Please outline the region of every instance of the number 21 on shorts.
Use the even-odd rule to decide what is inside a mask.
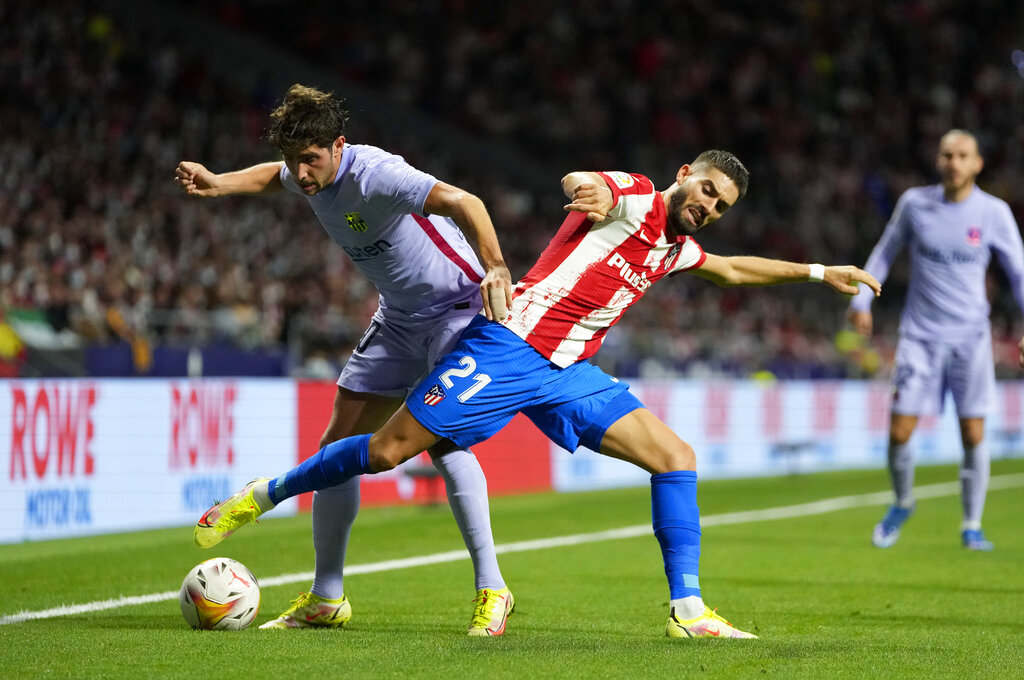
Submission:
[[[453,388],[454,384],[452,378],[466,378],[473,374],[476,369],[476,362],[471,356],[463,356],[459,361],[461,368],[451,368],[441,374],[440,379],[444,386],[449,389]],[[473,396],[491,381],[491,377],[483,373],[477,373],[471,377],[474,382],[469,388],[458,394],[457,398],[459,402],[465,402]]]

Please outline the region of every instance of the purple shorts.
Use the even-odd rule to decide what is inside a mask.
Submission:
[[[893,395],[892,412],[901,415],[932,415],[941,413],[946,392],[952,395],[958,416],[962,418],[982,418],[987,417],[995,384],[994,368],[990,328],[986,328],[980,335],[964,340],[951,343],[901,336],[897,346],[893,377]]]
[[[404,399],[411,390],[457,342],[463,330],[477,316],[478,306],[464,310],[454,310],[442,317],[427,321],[401,325],[385,320],[379,313],[375,313],[370,325],[361,338],[337,381],[338,385],[351,391]]]

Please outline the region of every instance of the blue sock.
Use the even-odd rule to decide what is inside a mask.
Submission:
[[[281,476],[269,482],[268,491],[272,502],[276,504],[288,498],[306,492],[328,488],[344,482],[360,474],[371,474],[368,458],[368,444],[371,434],[366,434],[346,438],[328,444],[315,454]]]
[[[652,514],[654,533],[660,544],[672,599],[694,596],[701,597],[698,574],[701,530],[699,520],[699,510],[696,499],[696,485],[697,479],[695,471],[677,471],[652,475],[651,480]]]

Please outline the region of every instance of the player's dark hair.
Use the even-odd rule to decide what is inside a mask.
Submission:
[[[285,156],[294,156],[312,145],[324,148],[330,147],[337,138],[343,134],[349,115],[343,101],[328,93],[295,83],[288,90],[281,104],[270,114],[271,124],[266,133],[266,139]]]
[[[749,171],[736,156],[726,150],[705,150],[691,164],[691,168],[698,169],[704,167],[711,167],[718,170],[731,179],[736,185],[739,192],[739,197],[743,197],[747,191],[749,184]]]

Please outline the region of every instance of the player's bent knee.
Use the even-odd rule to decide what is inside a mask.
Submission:
[[[681,471],[696,471],[696,456],[694,450],[684,441],[677,439],[673,441],[661,442],[655,445],[646,447],[642,452],[635,452],[632,457],[626,457],[627,460],[631,460],[652,474],[658,474]]]
[[[394,469],[399,463],[404,462],[398,459],[393,450],[389,450],[385,448],[373,448],[371,439],[371,445],[368,458],[370,467],[375,473],[383,472]]]
[[[401,411],[386,426],[370,437],[368,444],[368,462],[373,472],[381,472],[389,470],[437,444],[439,438],[424,428],[405,411]]]
[[[658,473],[682,471],[692,471],[696,470],[696,455],[691,446],[682,440],[678,440],[673,446],[666,447],[659,457],[656,461],[657,464],[656,469]]]
[[[664,423],[645,409],[636,409],[615,422],[605,431],[600,450],[603,454],[630,462],[653,474],[680,471],[696,471],[696,456],[692,448]]]
[[[403,441],[376,434],[370,438],[368,446],[368,458],[371,469],[376,473],[391,470],[415,454],[404,455],[405,447],[401,446]]]

